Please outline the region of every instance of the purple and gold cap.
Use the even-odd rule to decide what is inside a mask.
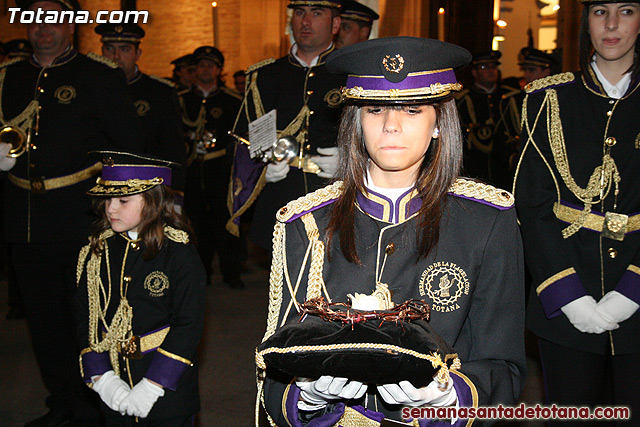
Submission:
[[[341,0],[289,0],[288,8],[294,8],[300,6],[323,7],[329,8],[340,9],[341,7]]]
[[[129,153],[110,151],[98,151],[90,153],[99,156],[103,165],[101,175],[96,181],[96,185],[86,193],[91,196],[116,197],[122,197],[141,193],[149,190],[159,185],[171,185],[172,167],[178,167],[177,163],[160,159]]]
[[[471,59],[471,54],[465,49],[456,45],[432,39],[411,37],[390,37],[365,41],[344,47],[331,53],[327,59],[327,68],[331,73],[347,75],[347,81],[341,92],[346,102],[362,104],[411,104],[432,102],[449,97],[454,93],[461,90],[462,86],[456,78],[454,70],[467,65]]]

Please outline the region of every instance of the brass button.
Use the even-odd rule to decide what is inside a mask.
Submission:
[[[309,90],[308,92],[307,90],[307,95],[309,95],[309,96],[313,94],[315,92],[313,90]]]
[[[30,168],[33,168],[31,169],[35,168],[35,164],[31,163],[29,164]]]
[[[385,251],[385,253],[388,255],[392,255],[395,251],[396,248],[394,243],[390,243],[386,246]]]
[[[48,77],[48,73],[46,72],[42,74],[44,75],[43,76],[44,78]]]
[[[309,144],[307,144],[305,148],[306,150],[310,150],[311,149],[311,145]]]
[[[206,104],[206,99],[202,99],[201,103],[202,101],[202,104]]]
[[[30,147],[30,149],[35,150],[37,150],[37,146],[35,144],[31,144]]]
[[[605,144],[610,147],[613,147],[616,143],[617,142],[615,138],[613,137],[607,137],[605,140]]]
[[[314,111],[310,111],[309,114],[312,115],[314,114]]]
[[[616,102],[613,100],[609,100],[609,104],[613,104]]]
[[[314,77],[315,75],[315,73],[313,72],[311,72],[307,75],[310,77]]]
[[[38,87],[38,89],[40,93],[44,93],[44,89],[40,87],[39,89]]]
[[[611,116],[613,113],[613,111],[607,111],[607,116]]]
[[[617,254],[617,250],[613,248],[609,248],[608,251],[608,253],[609,257],[613,259],[616,258]]]
[[[131,248],[134,250],[139,250],[140,248],[140,246],[138,242],[131,242]]]
[[[125,275],[123,279],[125,283],[130,283],[132,281],[132,277],[127,275],[126,277]]]

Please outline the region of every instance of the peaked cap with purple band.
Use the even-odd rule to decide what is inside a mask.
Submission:
[[[91,196],[116,197],[122,197],[141,193],[149,190],[159,185],[171,185],[171,167],[180,166],[176,163],[156,158],[141,156],[136,154],[110,151],[97,151],[89,153],[99,155],[103,164],[101,176],[96,181],[96,185],[86,193]]]
[[[347,103],[372,104],[413,104],[437,101],[451,96],[453,92],[461,91],[462,86],[457,80],[454,70],[467,65],[471,59],[471,54],[465,49],[456,45],[432,39],[411,37],[390,37],[370,40],[344,47],[331,53],[327,60],[327,68],[331,73],[348,75],[346,86],[343,90],[343,95]]]
[[[289,0],[288,8],[294,8],[299,6],[322,7],[338,9],[342,8],[341,7],[341,0]]]

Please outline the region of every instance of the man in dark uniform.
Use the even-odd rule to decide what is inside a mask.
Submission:
[[[379,15],[374,11],[368,7],[354,0],[342,0],[341,23],[339,31],[335,38],[336,48],[341,48],[348,45],[368,40],[372,29],[373,21],[379,19]]]
[[[5,170],[9,168],[4,205],[4,234],[11,246],[12,262],[25,307],[27,321],[36,358],[44,384],[50,394],[46,402],[51,411],[26,425],[31,426],[47,426],[66,425],[73,418],[87,419],[94,413],[83,397],[85,390],[78,372],[78,349],[76,345],[73,312],[73,301],[76,290],[75,275],[78,251],[85,244],[87,232],[92,219],[86,194],[101,166],[88,160],[87,151],[109,148],[133,151],[142,150],[135,112],[127,94],[123,74],[114,65],[108,66],[104,57],[80,55],[72,46],[75,24],[27,24],[27,34],[35,53],[27,60],[10,61],[4,64],[1,75],[3,87],[0,97],[1,125],[10,126],[25,140],[24,151],[16,146],[14,155],[19,156],[3,162]],[[55,11],[80,8],[76,0],[37,1],[20,0],[16,3],[21,9]]]
[[[180,57],[170,62],[174,65],[174,67],[172,79],[177,87],[178,91],[181,92],[184,90],[190,90],[193,84],[195,68],[193,61],[193,54],[188,54]]]
[[[289,135],[295,137],[301,148],[299,155],[291,165],[285,162],[269,163],[266,168],[259,162],[249,159],[249,153],[244,145],[237,145],[230,198],[233,202],[232,209],[232,219],[227,226],[233,233],[238,233],[239,218],[258,196],[249,237],[257,244],[267,250],[271,250],[271,237],[277,209],[292,200],[322,186],[325,178],[331,178],[335,172],[337,163],[337,149],[335,145],[338,121],[342,108],[340,89],[346,78],[328,73],[325,67],[326,56],[335,49],[332,40],[340,26],[340,0],[322,1],[300,1],[290,0],[289,8],[293,8],[292,33],[296,42],[288,55],[277,60],[270,59],[254,65],[247,70],[249,81],[235,131],[239,135],[247,135],[248,123],[275,109],[277,113],[277,128],[279,136]],[[296,160],[305,157],[313,163]]]
[[[494,171],[490,170],[490,164],[489,160],[493,146],[493,130],[499,119],[499,103],[503,95],[513,91],[516,89],[501,85],[499,69],[501,53],[497,51],[490,51],[477,54],[472,58],[471,71],[474,82],[472,86],[456,95],[457,103],[463,127],[467,136],[467,143],[465,144],[464,169],[467,176],[480,179],[488,183],[494,183]]]
[[[102,55],[117,63],[124,72],[127,79],[127,90],[134,104],[141,127],[142,135],[144,142],[144,153],[180,164],[184,164],[186,160],[186,149],[183,143],[183,139],[180,116],[180,110],[176,90],[172,82],[155,76],[142,73],[136,64],[142,53],[139,44],[145,34],[144,30],[137,24],[114,24],[106,23],[96,26],[95,32],[101,35],[102,49]],[[184,188],[184,172],[177,170],[174,178],[172,187],[181,192]]]
[[[235,288],[244,287],[240,278],[241,240],[225,231],[225,224],[229,217],[226,202],[230,170],[232,147],[231,138],[228,134],[240,107],[241,100],[238,94],[224,85],[221,79],[222,70],[224,65],[224,56],[217,48],[210,46],[201,46],[194,51],[193,56],[196,62],[195,81],[192,90],[179,93],[185,130],[190,142],[187,173],[187,184],[185,192],[185,211],[193,222],[198,240],[199,250],[209,281],[212,273],[212,258],[217,252],[224,282]]]
[[[493,133],[493,148],[490,154],[489,167],[492,174],[493,184],[501,188],[511,190],[517,161],[517,154],[520,149],[521,113],[522,105],[526,93],[521,90],[514,90],[503,95],[499,103],[500,116]],[[537,79],[549,76],[551,72],[551,66],[555,62],[551,55],[534,48],[526,47],[521,49],[518,58],[518,64],[523,73],[526,85]]]

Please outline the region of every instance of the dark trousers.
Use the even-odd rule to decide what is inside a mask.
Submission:
[[[93,420],[100,415],[95,403],[96,394],[86,387],[81,380],[78,361],[79,350],[76,344],[75,298],[76,288],[76,268],[79,249],[86,242],[64,242],[60,243],[28,243],[12,244],[11,249],[12,262],[23,301],[27,323],[30,332],[32,344],[42,380],[50,395],[46,403],[52,410],[59,411],[83,420]]]
[[[618,425],[640,425],[640,354],[629,354],[612,356],[595,354],[564,347],[539,338],[538,342],[545,385],[545,399],[547,405],[575,406],[579,407],[588,406],[592,410],[598,406],[625,406],[631,408],[631,419],[615,421],[610,420],[594,421],[563,421],[559,420],[547,423],[551,426],[562,426],[587,425],[592,427],[601,426],[612,427]]]

